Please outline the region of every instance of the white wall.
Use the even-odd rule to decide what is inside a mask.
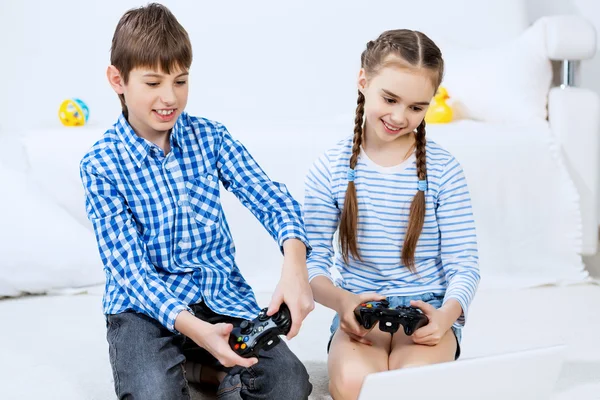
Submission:
[[[261,121],[276,120],[299,124],[314,120],[350,121],[355,99],[354,79],[358,65],[358,56],[366,41],[385,29],[401,26],[432,32],[475,46],[494,42],[516,34],[521,23],[527,24],[544,15],[571,13],[584,15],[594,23],[600,33],[600,2],[596,0],[504,0],[487,1],[469,0],[414,2],[404,0],[368,2],[357,0],[280,2],[275,0],[212,2],[164,0],[191,34],[195,55],[191,81],[192,87],[188,111],[222,121],[231,127],[230,120],[235,119],[234,127],[260,126]],[[35,127],[59,126],[56,109],[64,98],[80,97],[90,105],[92,125],[109,126],[120,111],[116,97],[107,84],[104,75],[109,59],[110,40],[119,17],[128,9],[146,2],[138,0],[73,1],[61,0],[0,0],[0,47],[2,54],[0,65],[0,132]],[[600,93],[600,59],[598,54],[594,59],[582,63],[579,84]],[[523,20],[519,21],[519,7],[526,7]]]
[[[190,33],[195,53],[192,93],[189,109],[217,119],[234,114],[261,120],[274,104],[281,118],[331,117],[327,110],[342,103],[351,109],[354,101],[353,81],[358,55],[365,41],[384,29],[401,26],[424,28],[460,38],[463,42],[476,45],[485,40],[492,42],[511,30],[504,25],[516,24],[501,16],[515,14],[509,10],[520,6],[517,0],[498,0],[487,2],[463,0],[430,0],[426,5],[407,1],[376,1],[378,7],[366,6],[366,2],[357,0],[280,2],[276,0],[211,2],[165,0],[168,5]],[[57,125],[57,107],[63,99],[78,96],[89,102],[92,120],[100,124],[111,124],[119,110],[119,104],[103,76],[109,59],[110,41],[117,21],[125,10],[146,3],[139,0],[112,0],[75,2],[64,0],[0,0],[0,46],[2,50],[0,102],[0,128]],[[567,13],[581,14],[590,19],[600,31],[600,2],[596,0],[524,0],[529,23],[544,15]],[[594,60],[583,62],[580,85],[600,91],[600,54]],[[465,7],[473,15],[498,13],[497,28],[484,18],[471,18],[468,24],[461,23]],[[266,92],[272,97],[270,103],[261,108],[254,101],[257,95]],[[310,84],[324,80],[332,83],[329,88]],[[343,63],[348,66],[341,70],[331,67]],[[302,66],[302,70],[288,67],[291,65]],[[279,106],[287,102],[288,110]],[[343,91],[332,93],[333,87]],[[229,90],[218,90],[219,85]]]
[[[517,34],[527,20],[520,12],[522,1],[506,0],[488,3],[474,0],[416,2],[387,0],[377,2],[378,7],[367,6],[367,2],[356,0],[282,2],[278,0],[211,2],[165,0],[166,4],[190,33],[195,53],[191,82],[192,88],[188,110],[218,120],[235,116],[243,120],[270,119],[274,118],[291,122],[317,118],[336,119],[338,110],[351,115],[355,102],[355,79],[360,53],[365,43],[384,30],[401,26],[435,32],[470,45],[481,45]],[[119,105],[104,76],[108,62],[111,37],[119,18],[127,9],[147,3],[139,0],[113,0],[76,2],[64,0],[1,0],[0,37],[3,56],[0,69],[3,80],[0,99],[0,128],[58,125],[57,109],[63,98],[80,97],[90,105],[92,121],[104,125],[112,123],[119,111]],[[468,18],[463,10],[477,14],[482,18]],[[493,23],[492,15],[500,18]]]

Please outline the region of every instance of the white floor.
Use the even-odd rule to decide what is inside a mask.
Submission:
[[[111,373],[108,360],[104,321],[101,311],[101,297],[97,289],[82,295],[42,296],[0,301],[0,320],[3,324],[0,333],[0,399],[51,399],[72,400],[114,398]],[[472,306],[463,341],[463,357],[474,357],[559,343],[568,344],[568,356],[556,387],[557,399],[600,399],[600,285],[587,284],[560,288],[547,287],[511,292],[479,292]],[[305,322],[300,335],[288,344],[307,365],[315,388],[311,399],[327,399],[326,354],[325,349],[332,312],[319,306]],[[259,303],[267,305],[269,293],[259,293]]]

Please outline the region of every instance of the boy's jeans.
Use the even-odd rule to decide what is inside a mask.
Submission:
[[[143,314],[132,312],[107,315],[107,337],[116,393],[119,399],[162,400],[190,399],[189,387],[184,374],[184,364],[186,360],[220,369],[229,373],[218,388],[217,398],[223,400],[256,399],[307,399],[312,389],[305,367],[289,349],[283,341],[268,351],[261,351],[258,363],[248,369],[241,367],[225,368],[208,352],[183,335],[175,335],[155,320]],[[239,324],[242,320],[213,313],[203,302],[191,306],[196,316],[201,319],[214,324],[219,322]]]

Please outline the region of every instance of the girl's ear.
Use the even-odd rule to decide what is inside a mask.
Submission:
[[[124,82],[118,70],[114,65],[110,65],[107,69],[107,76],[109,83],[113,89],[117,94],[124,94]]]
[[[364,68],[361,68],[359,72],[357,83],[357,87],[360,92],[364,95],[364,90],[367,86],[367,82],[366,73]]]

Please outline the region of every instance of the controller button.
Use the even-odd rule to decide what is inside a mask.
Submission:
[[[241,346],[242,351],[243,350],[246,349],[247,346],[244,342]]]
[[[235,344],[234,349],[237,350],[239,349],[240,345],[239,344]]]
[[[237,342],[242,342],[243,340],[243,338],[242,337],[238,337],[237,340]]]
[[[374,306],[371,304],[367,304],[366,306],[367,308],[371,308]]]
[[[258,328],[258,332],[262,332],[264,329],[262,326]]]
[[[242,321],[242,323],[240,325],[241,333],[247,333],[252,330],[252,325],[248,322],[250,321]]]
[[[248,335],[247,337],[246,335],[243,339],[244,342],[247,342],[249,339]]]
[[[269,318],[266,314],[266,312],[261,311],[258,316],[258,320],[260,321],[264,321],[268,319]]]

